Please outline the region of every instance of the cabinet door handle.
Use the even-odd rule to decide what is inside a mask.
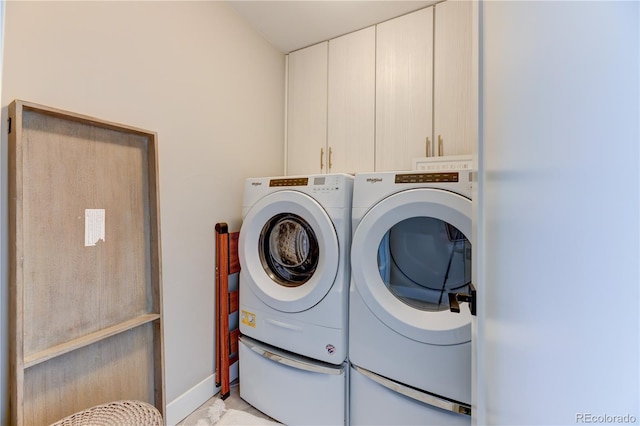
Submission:
[[[431,157],[432,155],[431,153],[432,151],[431,147],[432,149],[430,138],[428,137],[426,137],[426,157]]]
[[[329,155],[328,160],[328,167],[329,171],[331,170],[332,166],[332,149],[333,148],[329,147],[329,152],[328,150]]]
[[[321,148],[320,153],[320,171],[322,172],[324,168],[324,161],[323,163],[324,157],[324,150],[325,149]]]
[[[442,135],[438,135],[438,156],[443,156],[443,140],[441,136]]]

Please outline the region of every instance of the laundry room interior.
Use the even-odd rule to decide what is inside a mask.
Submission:
[[[112,401],[140,400],[157,424],[171,425],[247,424],[249,420],[213,419],[201,408],[221,399],[230,379],[231,401],[268,424],[437,425],[640,423],[640,3],[635,1],[546,2],[526,1],[0,1],[1,72],[0,227],[0,424],[45,425]],[[219,288],[223,267],[237,300],[224,301]]]

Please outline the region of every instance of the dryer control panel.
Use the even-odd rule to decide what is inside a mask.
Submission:
[[[395,179],[395,184],[406,183],[424,183],[447,182],[459,182],[459,172],[435,172],[433,173],[416,173],[396,174]]]
[[[413,158],[413,170],[419,171],[430,172],[463,171],[468,170],[472,170],[473,165],[471,156],[466,156],[463,155],[459,156],[427,157]]]

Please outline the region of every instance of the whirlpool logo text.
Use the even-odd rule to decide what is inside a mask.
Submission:
[[[375,183],[382,182],[383,179],[381,178],[368,178],[367,177],[366,182],[371,183]]]

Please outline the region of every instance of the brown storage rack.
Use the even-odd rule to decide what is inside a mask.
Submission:
[[[224,401],[230,394],[230,365],[238,361],[238,342],[239,330],[236,326],[230,327],[229,316],[238,312],[239,305],[238,290],[230,291],[229,277],[240,272],[240,265],[238,257],[238,242],[239,232],[229,233],[227,224],[222,222],[215,225],[216,234],[216,332],[216,386],[221,387],[220,394]]]
[[[44,425],[93,406],[119,400],[138,400],[153,404],[163,415],[165,405],[164,380],[160,230],[156,133],[18,100],[9,106],[9,222],[10,416],[12,425]]]

